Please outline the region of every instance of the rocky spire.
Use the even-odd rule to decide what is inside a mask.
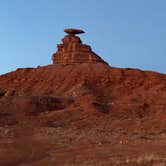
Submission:
[[[103,60],[97,55],[92,51],[90,46],[82,43],[81,39],[77,36],[75,35],[85,33],[83,30],[77,29],[66,29],[63,31],[67,33],[67,34],[62,40],[63,43],[57,45],[57,52],[53,54],[52,58],[53,62],[53,64],[67,64],[84,63],[107,63]]]

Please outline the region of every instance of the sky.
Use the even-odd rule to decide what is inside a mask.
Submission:
[[[83,42],[91,46],[94,52],[100,56],[112,66],[122,68],[139,68],[143,70],[149,70],[164,73],[166,73],[166,0],[86,0],[0,0],[0,75],[15,70],[18,68],[44,66],[52,63],[51,58],[52,54],[56,51],[56,45],[60,43],[65,34],[63,31],[66,28],[77,28],[82,29],[87,33],[80,35]]]

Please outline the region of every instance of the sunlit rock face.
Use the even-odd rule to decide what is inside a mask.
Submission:
[[[94,53],[89,45],[83,44],[81,40],[76,34],[80,34],[85,32],[83,30],[75,29],[66,29],[63,31],[67,33],[67,34],[62,40],[62,44],[58,44],[57,47],[57,52],[53,54],[52,58],[53,62],[53,64],[67,64],[84,63],[105,63],[105,64],[107,63],[98,56],[98,55]]]

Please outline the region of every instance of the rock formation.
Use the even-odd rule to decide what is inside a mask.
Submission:
[[[57,47],[57,52],[53,54],[52,59],[53,60],[53,64],[67,64],[84,63],[105,63],[106,65],[106,62],[99,57],[99,56],[94,53],[89,45],[83,44],[82,43],[81,39],[77,36],[76,35],[76,34],[80,34],[85,32],[83,30],[75,29],[66,29],[63,31],[67,33],[67,34],[62,40],[63,44],[58,44]]]
[[[68,29],[64,31],[69,34],[62,40],[63,44],[58,45],[58,52],[52,56],[54,64],[50,65],[33,68],[20,68],[15,71],[0,76],[0,166],[58,166],[71,165],[75,166],[80,165],[124,166],[153,166],[165,166],[166,158],[166,74],[159,73],[128,68],[124,69],[107,66],[104,61],[91,51],[90,46],[84,45],[76,34],[85,33],[81,30]]]

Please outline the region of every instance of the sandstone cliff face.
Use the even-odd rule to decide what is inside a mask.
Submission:
[[[63,64],[88,63],[107,63],[91,50],[91,47],[85,44],[82,44],[82,42],[79,37],[75,36],[75,34],[78,34],[83,32],[84,31],[73,29],[68,29],[64,31],[69,34],[62,39],[63,44],[59,44],[57,47],[57,52],[52,56],[53,64]]]

